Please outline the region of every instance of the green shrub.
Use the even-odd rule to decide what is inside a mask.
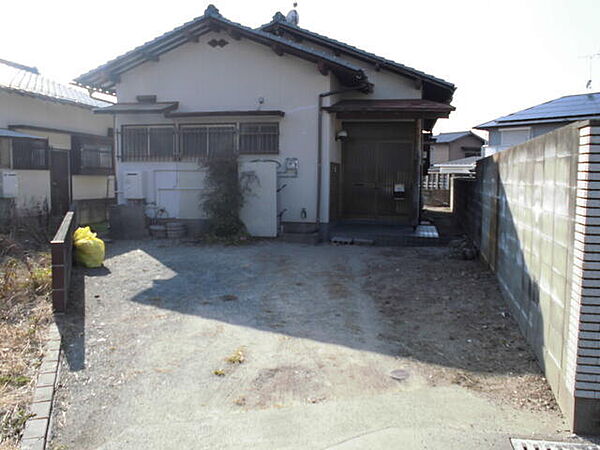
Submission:
[[[202,199],[202,207],[207,215],[208,223],[208,233],[220,238],[227,238],[244,235],[245,227],[240,218],[240,212],[244,202],[244,195],[249,189],[250,181],[246,173],[241,181],[238,171],[238,162],[235,155],[211,158],[206,163],[208,171],[206,178],[206,187]]]

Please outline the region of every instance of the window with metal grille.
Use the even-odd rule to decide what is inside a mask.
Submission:
[[[235,150],[235,126],[231,125],[190,125],[188,126],[182,126],[180,132],[180,159],[185,160],[201,159],[209,157],[213,158],[226,156],[234,154]]]
[[[183,160],[194,160],[207,158],[208,152],[208,129],[204,126],[186,126],[181,128],[180,133],[180,158]]]
[[[240,123],[239,150],[239,154],[279,154],[279,123]]]
[[[172,126],[128,126],[123,128],[122,139],[122,157],[123,161],[169,161],[174,159],[175,155],[175,128]]]
[[[112,154],[111,147],[105,146],[91,145],[87,144],[82,146],[81,151],[81,169],[112,169]]]
[[[13,139],[12,145],[13,153],[13,169],[34,170],[46,170],[49,168],[48,161],[48,146],[47,141],[34,139]]]

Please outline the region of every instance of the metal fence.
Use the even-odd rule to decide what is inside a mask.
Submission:
[[[427,190],[449,190],[450,188],[451,174],[442,174],[432,173],[434,174],[429,174],[423,177],[422,182],[422,189]]]

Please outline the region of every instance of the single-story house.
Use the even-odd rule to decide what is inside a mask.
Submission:
[[[469,156],[469,157],[448,161],[442,162],[432,165],[429,171],[429,174],[452,175],[467,175],[469,176],[474,175],[477,161],[483,158],[483,156]]]
[[[485,140],[470,131],[461,131],[457,132],[440,133],[434,137],[430,144],[430,162],[432,165],[449,161],[467,158],[481,155],[481,147],[485,144]]]
[[[110,118],[93,114],[92,109],[109,106],[109,102],[92,98],[87,90],[77,86],[60,83],[43,76],[35,68],[0,59],[0,147],[1,199],[5,206],[10,202],[10,211],[14,207],[22,215],[36,215],[42,212],[48,212],[58,216],[64,214],[72,201],[79,203],[83,221],[94,222],[106,219],[106,202],[114,198],[113,139],[108,132],[113,125]],[[4,214],[9,213],[9,208],[3,208]]]
[[[477,129],[487,131],[489,135],[489,144],[484,147],[484,157],[514,146],[568,124],[579,120],[596,119],[600,118],[600,93],[587,93],[583,94],[566,96],[507,115],[482,124],[475,127]]]
[[[275,236],[281,231],[327,234],[328,225],[342,219],[383,220],[412,225],[418,224],[423,130],[431,130],[438,118],[446,118],[454,108],[450,105],[455,87],[448,82],[297,26],[296,14],[289,22],[280,12],[267,24],[255,30],[228,20],[211,4],[203,15],[78,77],[75,82],[89,89],[116,95],[119,103],[95,111],[115,116],[118,204],[143,203],[166,212],[170,218],[197,222],[204,217],[200,204],[204,173],[201,161],[224,152],[237,153],[241,169],[254,172],[260,180],[241,215],[252,235]]]

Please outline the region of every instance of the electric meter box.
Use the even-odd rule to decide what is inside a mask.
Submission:
[[[145,199],[144,190],[144,172],[136,171],[128,171],[124,173],[124,187],[123,191],[125,199]]]
[[[16,198],[18,195],[18,186],[19,188],[18,176],[16,172],[6,171],[0,171],[1,178],[1,188],[0,190],[2,198]]]

